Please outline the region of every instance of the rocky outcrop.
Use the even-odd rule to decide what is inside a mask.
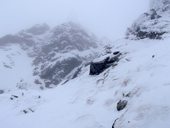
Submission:
[[[147,12],[143,14],[133,23],[131,27],[127,29],[126,36],[126,38],[130,39],[134,39],[136,40],[148,38],[149,39],[162,39],[167,36],[165,35],[169,33],[170,33],[170,21],[166,18],[169,17],[170,7],[170,0],[152,0],[150,6],[150,10]]]
[[[91,61],[92,58],[93,60],[95,56],[95,52],[93,49],[97,48],[96,40],[93,35],[88,34],[81,26],[71,22],[63,24],[62,24],[56,27],[49,32],[49,37],[48,41],[49,43],[42,46],[41,50],[35,59],[33,63],[35,67],[34,74],[40,77],[44,82],[46,87],[50,87],[52,85],[56,85],[60,83],[64,78],[76,68],[78,67],[83,63],[87,61]]]
[[[68,58],[68,59],[61,61],[55,61],[57,62],[53,65],[48,67],[46,67],[43,69],[42,70],[40,73],[40,77],[42,80],[43,78],[46,85],[46,87],[48,87],[52,84],[56,85],[60,83],[62,80],[64,78],[74,69],[79,66],[82,62],[83,61],[78,59],[80,58]]]
[[[121,52],[120,54],[120,52],[116,52],[112,55],[114,56],[108,56],[103,59],[99,61],[93,62],[91,62],[90,67],[90,71],[89,75],[98,75],[103,72],[103,71],[111,66],[115,66],[120,59]]]
[[[120,111],[124,109],[127,105],[128,101],[124,100],[120,100],[117,104],[117,111]]]

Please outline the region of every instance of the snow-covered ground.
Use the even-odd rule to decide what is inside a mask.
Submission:
[[[115,128],[166,128],[170,126],[170,101],[169,97],[170,81],[169,77],[170,63],[170,55],[169,51],[170,47],[169,43],[170,39],[163,40],[143,40],[139,41],[121,40],[114,43],[113,46],[114,51],[121,51],[123,54],[121,59],[116,67],[112,67],[106,70],[98,76],[89,76],[89,66],[83,69],[83,73],[78,77],[68,82],[53,89],[45,90],[12,90],[0,95],[0,115],[1,127],[6,128],[49,128],[111,128],[114,121],[115,121]],[[117,102],[120,100],[127,100],[128,104],[124,110],[118,112],[116,108]],[[25,56],[22,51],[21,56],[16,57],[16,65],[20,65],[24,56]],[[27,61],[23,61],[25,62],[23,69],[18,68],[19,71],[24,71],[25,68],[29,68]],[[13,79],[13,75],[6,77],[1,80],[1,84],[4,79],[10,83],[9,79]],[[21,74],[18,78],[22,77],[24,79],[28,78],[30,74]],[[3,61],[15,69],[5,57]],[[5,74],[6,72],[13,69],[3,68]],[[6,56],[5,50],[2,56]],[[0,72],[1,77],[6,76],[1,73]],[[12,54],[8,52],[8,54]]]
[[[4,89],[7,90],[17,88],[22,86],[23,87],[27,88],[27,85],[30,89],[30,86],[34,87],[30,84],[33,84],[33,75],[32,62],[32,58],[28,57],[27,53],[23,50],[19,47],[21,46],[14,44],[16,45],[2,46],[0,48],[0,85],[0,89]]]

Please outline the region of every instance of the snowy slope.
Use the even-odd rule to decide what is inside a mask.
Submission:
[[[60,65],[71,65],[75,63],[66,63],[64,60],[76,55],[78,60],[80,59],[85,60],[94,53],[100,51],[100,55],[105,55],[98,58],[93,62],[97,62],[104,59],[107,55],[100,49],[89,49],[90,45],[88,45],[86,50],[82,51],[81,45],[76,42],[67,49],[68,44],[70,45],[77,35],[77,30],[74,37],[69,34],[70,30],[70,25],[62,27],[62,25],[55,29],[55,33],[60,33],[55,35],[60,35],[65,39],[57,37],[51,39],[47,44],[50,47],[46,47],[45,50],[37,60],[37,64],[32,66],[33,58],[30,58],[26,52],[17,45],[11,45],[7,47],[2,46],[0,50],[0,79],[1,83],[0,90],[0,116],[1,126],[5,128],[68,128],[138,128],[168,128],[170,125],[170,101],[169,97],[170,81],[169,77],[170,63],[170,55],[169,51],[170,47],[169,29],[169,0],[153,0],[151,3],[151,10],[141,16],[128,30],[127,39],[121,39],[112,43],[112,51],[109,55],[116,51],[120,51],[121,57],[117,65],[113,65],[105,70],[100,75],[89,75],[90,65],[85,64],[74,67],[69,77],[65,76],[60,79],[61,83],[56,88],[40,90],[35,89],[34,80],[37,76],[32,74],[35,67],[34,66],[38,66],[38,76],[40,71],[45,71],[48,77],[52,70],[52,77],[45,79],[46,80],[52,80],[53,85],[60,75],[57,68],[61,69],[56,62],[56,57]],[[118,104],[123,101],[128,104],[118,111]],[[72,75],[76,69],[79,69],[79,66],[81,67],[75,78],[71,79]],[[61,47],[53,47],[59,44],[62,43]],[[37,46],[41,48],[41,41],[40,41]],[[94,38],[90,36],[86,40]],[[22,86],[18,90],[18,84]],[[25,36],[29,37],[28,32]],[[39,34],[40,30],[35,32]],[[53,73],[54,67],[56,72]],[[1,89],[5,90],[4,94]],[[78,37],[82,32],[78,33]],[[15,41],[19,41],[17,37]],[[8,77],[10,81],[6,81]],[[20,42],[25,41],[25,38]],[[27,43],[32,42],[27,40]],[[32,32],[32,29],[28,30]],[[61,51],[56,51],[62,49]]]
[[[58,127],[62,128],[66,127],[75,128],[110,128],[115,120],[115,128],[154,128],[167,128],[169,125],[170,112],[169,95],[170,81],[168,76],[170,68],[170,58],[169,51],[170,47],[169,43],[169,39],[162,41],[144,40],[138,41],[120,40],[113,45],[114,49],[119,50],[123,53],[123,57],[117,66],[108,69],[98,76],[89,76],[89,67],[84,68],[82,74],[77,78],[55,88],[56,89],[41,91],[21,91],[25,94],[22,96],[20,91],[12,91],[8,93],[0,95],[0,113],[2,113],[0,117],[1,125],[5,128],[16,127],[14,128],[30,127],[35,128],[39,127],[44,128],[54,128]],[[119,112],[116,109],[116,105],[119,100],[127,100],[128,102],[127,107],[123,110]],[[11,95],[18,95],[19,98],[12,100],[9,99]],[[27,115],[22,111],[27,110]]]
[[[33,83],[34,79],[33,75],[32,58],[29,57],[25,51],[21,49],[19,45],[8,45],[10,46],[0,47],[0,79],[1,83],[0,84],[0,88],[1,90],[5,89],[6,90],[10,89],[23,88],[31,88],[35,86]]]

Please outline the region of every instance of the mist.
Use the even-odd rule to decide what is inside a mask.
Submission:
[[[88,30],[92,32],[100,38],[105,37],[114,40],[123,37],[126,30],[140,14],[147,11],[149,2],[148,0],[11,0],[1,0],[0,9],[1,20],[0,25],[0,36],[7,34],[12,34],[17,32],[23,29],[30,27],[35,24],[47,23],[51,26],[55,26],[64,22],[71,21],[81,24]]]

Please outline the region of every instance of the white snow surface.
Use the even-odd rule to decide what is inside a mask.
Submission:
[[[15,88],[23,86],[21,87],[25,88],[29,87],[34,87],[33,82],[34,79],[32,73],[33,75],[32,62],[32,58],[28,57],[27,53],[23,50],[19,47],[21,46],[14,44],[16,45],[2,46],[0,48],[0,85],[0,89],[8,90],[13,89],[17,89]]]
[[[5,92],[4,94],[0,94],[0,120],[2,128],[111,128],[115,119],[118,119],[115,124],[115,128],[168,128],[170,125],[170,101],[169,97],[170,81],[169,77],[170,65],[170,55],[169,51],[170,47],[169,43],[170,39],[157,41],[153,40],[129,41],[131,40],[119,40],[113,44],[113,49],[116,51],[120,50],[124,54],[116,67],[112,67],[106,70],[98,76],[89,76],[89,66],[84,69],[84,73],[75,79],[72,80],[63,85],[60,85],[54,89],[44,90],[43,91],[30,89],[28,90],[13,90],[12,88],[16,84],[11,85],[11,91]],[[116,109],[116,105],[119,100],[127,100],[128,103],[125,109],[119,112]],[[1,50],[1,54],[4,58],[0,60],[8,64],[10,63],[6,57],[6,52]],[[6,80],[10,83],[12,76],[1,78],[1,84]],[[5,71],[2,73],[8,72],[9,69],[2,68],[2,63],[0,69]],[[12,95],[17,95],[17,98],[10,99]],[[130,94],[129,97],[123,97],[123,94]],[[27,76],[29,79],[29,73],[22,76]],[[4,76],[0,71],[0,77]],[[22,111],[27,110],[26,114]],[[18,71],[23,71],[26,67],[25,68]],[[17,74],[19,72],[15,70]]]

